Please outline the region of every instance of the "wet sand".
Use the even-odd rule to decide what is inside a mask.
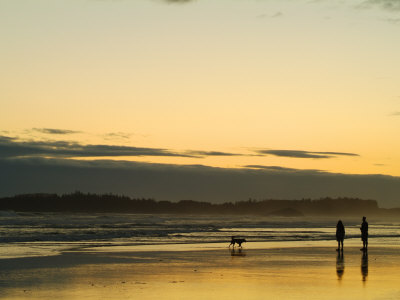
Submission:
[[[209,250],[154,251],[132,251],[128,248],[119,248],[107,252],[107,248],[67,252],[57,256],[0,260],[0,299],[168,299],[230,299],[234,298],[249,299],[400,299],[400,248],[371,247],[367,255],[354,246],[345,248],[344,254],[339,256],[334,247],[321,247],[315,246],[260,249],[244,248],[240,250],[231,251],[225,245],[219,249]],[[180,245],[176,245],[174,250],[179,250]]]

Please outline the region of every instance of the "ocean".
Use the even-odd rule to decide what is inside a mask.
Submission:
[[[232,236],[242,237],[247,240],[245,246],[262,242],[264,246],[280,244],[285,245],[291,244],[297,246],[311,242],[317,245],[328,245],[336,246],[335,235],[337,219],[331,218],[309,218],[303,217],[297,218],[252,216],[186,215],[101,214],[29,213],[19,213],[8,211],[0,211],[0,259],[12,258],[56,255],[63,251],[71,251],[75,249],[96,248],[100,247],[110,249],[128,246],[132,249],[138,248],[143,249],[150,245],[152,250],[164,249],[166,245],[190,245],[205,244],[223,247],[228,246]],[[396,221],[370,219],[369,224],[369,237],[371,246],[375,245],[396,246],[400,245],[400,222]],[[361,215],[359,219],[343,219],[346,230],[345,246],[349,244],[361,246],[360,231]]]

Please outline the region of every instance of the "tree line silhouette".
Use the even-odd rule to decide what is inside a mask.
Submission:
[[[122,213],[155,214],[167,213],[176,214],[249,214],[282,216],[293,217],[297,216],[336,215],[346,216],[357,215],[400,215],[400,209],[387,209],[379,208],[376,200],[364,200],[356,198],[323,198],[315,200],[310,199],[294,200],[258,200],[250,199],[246,201],[218,203],[214,203],[188,200],[183,200],[176,202],[162,200],[158,201],[151,199],[136,199],[125,196],[110,194],[104,194],[100,195],[88,193],[83,193],[78,191],[70,194],[26,194],[0,198],[0,210],[10,210],[22,212],[79,212],[94,213],[103,212]]]

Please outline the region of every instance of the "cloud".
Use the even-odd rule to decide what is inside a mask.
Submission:
[[[400,11],[400,1],[398,0],[365,0],[367,1],[363,1],[360,5],[361,8],[369,8],[372,6],[379,6],[387,10],[394,11]]]
[[[339,156],[360,156],[357,154],[352,153],[334,152],[317,152],[298,150],[258,150],[255,152],[261,155],[271,155],[283,157],[300,158],[311,158],[316,159],[333,158]]]
[[[273,166],[255,165],[246,165],[242,167],[253,169],[258,169],[274,171],[294,172],[322,172],[322,170],[310,169],[300,169],[290,168],[278,166]]]
[[[11,142],[16,139],[14,137],[4,136],[0,135],[0,143],[5,142],[5,143],[10,142]]]
[[[232,153],[215,151],[199,151],[192,150],[184,152],[188,154],[188,155],[197,156],[234,156],[243,156],[243,154]]]
[[[400,18],[388,18],[384,20],[392,24],[396,25],[400,24]]]
[[[113,145],[84,145],[76,142],[58,141],[20,141],[15,138],[6,136],[0,136],[0,158],[25,157],[47,157],[60,158],[83,157],[119,157],[124,156],[128,157],[143,156],[188,157],[193,158],[200,158],[208,156],[240,156],[241,154],[213,151],[197,151],[191,150],[179,152],[161,148],[153,148],[137,147]]]
[[[121,132],[112,132],[104,135],[104,138],[107,140],[114,140],[129,139],[132,135],[133,134]]]
[[[400,116],[400,112],[398,111],[391,113],[390,116]]]
[[[278,18],[283,16],[283,13],[279,11],[280,12],[277,12],[270,17],[272,18]]]
[[[162,0],[165,2],[171,4],[184,4],[195,1],[193,0]]]
[[[46,134],[64,135],[71,134],[82,133],[79,131],[67,130],[61,129],[43,128],[33,128],[32,130]]]
[[[22,159],[0,159],[0,196],[6,196],[24,193],[44,192],[55,193],[65,193],[79,190],[83,192],[124,194],[133,197],[154,198],[158,200],[177,200],[188,199],[218,203],[228,201],[237,201],[246,200],[250,197],[254,199],[293,199],[329,197],[358,197],[364,199],[375,199],[384,207],[400,207],[400,177],[396,177],[380,175],[350,175],[306,170],[290,171],[285,168],[276,167],[261,169],[247,168],[241,169],[219,168],[196,165],[153,164],[147,163],[104,160],[95,160],[90,161],[65,159],[24,158]]]
[[[33,156],[40,157],[62,157],[66,158],[71,157],[101,157],[136,156],[166,156],[191,157],[191,155],[178,153],[159,148],[151,148],[135,147],[111,145],[84,145],[77,143],[62,141],[16,141],[14,138],[2,136],[0,138],[0,158],[13,157]]]
[[[257,18],[263,19],[265,18],[269,18],[273,19],[275,18],[279,18],[283,16],[283,13],[279,11],[273,14],[266,14],[264,13],[257,16]]]
[[[48,141],[21,140],[15,137],[0,135],[0,158],[13,157],[28,157],[32,156],[39,157],[56,157],[60,158],[83,157],[94,157],[149,156],[167,156],[197,158],[212,156],[260,156],[271,155],[283,157],[300,158],[310,158],[314,159],[331,158],[339,156],[359,156],[359,154],[338,152],[317,152],[298,150],[280,150],[268,149],[256,150],[254,154],[247,154],[217,151],[188,150],[178,151],[173,151],[168,149],[160,148],[135,147],[129,146],[96,144],[94,145],[86,145],[75,142],[46,140]],[[113,132],[105,135],[110,140],[130,139],[131,134],[120,132]],[[34,129],[41,132],[43,130],[51,132],[70,132],[69,130],[47,129]]]
[[[327,155],[316,154],[315,152],[311,152],[298,150],[261,150],[256,152],[263,154],[278,156],[284,157],[303,158],[330,158],[333,156]]]

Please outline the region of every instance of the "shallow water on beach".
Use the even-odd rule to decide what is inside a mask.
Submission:
[[[0,258],[27,257],[56,255],[63,251],[97,247],[98,249],[128,247],[132,250],[159,250],[170,251],[176,249],[211,249],[220,248],[230,241],[230,236],[238,236],[246,238],[247,242],[246,247],[255,248],[276,247],[277,243],[281,246],[298,246],[307,245],[318,246],[331,245],[335,243],[335,228],[337,219],[331,218],[296,218],[245,216],[161,215],[107,214],[77,214],[0,212]],[[369,236],[371,245],[380,245],[393,246],[400,245],[400,221],[370,220]],[[343,219],[346,230],[346,245],[360,245],[360,219]]]
[[[127,215],[113,214],[24,214],[8,213],[0,216],[0,299],[12,300],[21,299],[143,299],[175,300],[181,299],[284,299],[399,299],[400,261],[400,223],[386,220],[369,219],[370,249],[367,254],[361,251],[360,228],[361,219],[343,219],[346,229],[345,249],[343,254],[335,251],[336,245],[335,234],[337,218],[273,218],[246,216]],[[227,249],[231,236],[243,236],[247,241],[242,248]]]
[[[371,248],[368,253],[361,252],[358,247],[347,247],[343,254],[338,255],[331,247],[298,247],[296,248],[262,249],[251,249],[169,252],[129,252],[95,253],[75,252],[58,256],[0,260],[0,299],[69,299],[157,299],[161,300],[178,299],[229,299],[233,298],[250,299],[399,299],[400,291],[398,284],[400,277],[400,257],[397,249]]]

